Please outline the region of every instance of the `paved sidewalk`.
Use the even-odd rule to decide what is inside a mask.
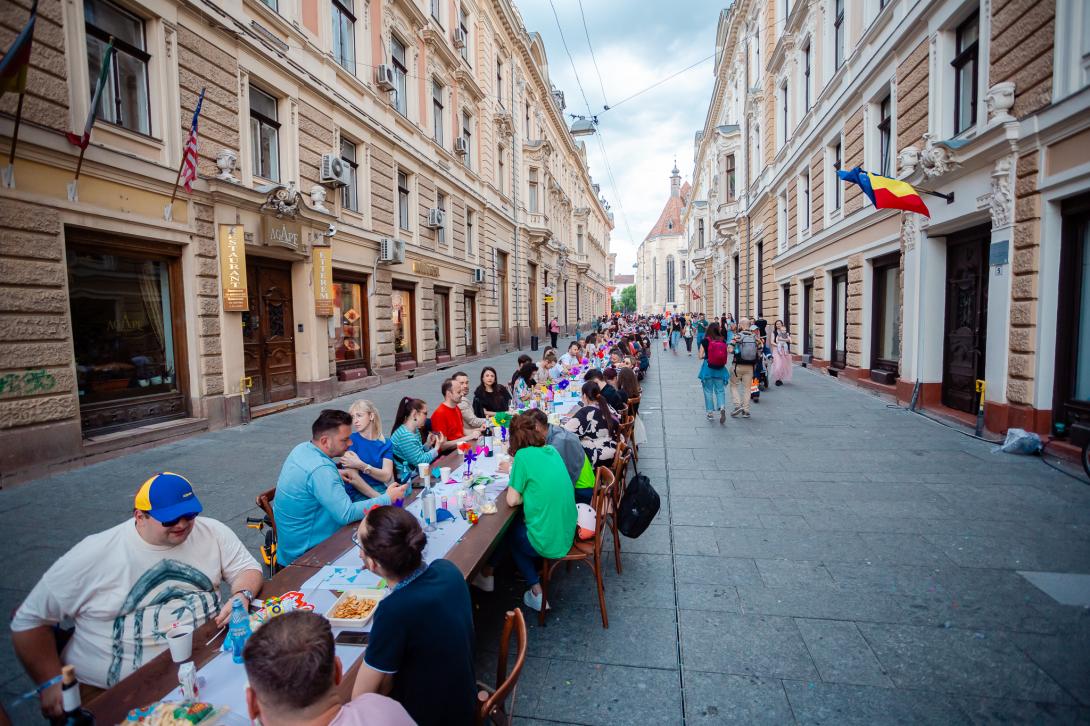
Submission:
[[[584,567],[556,571],[553,611],[543,629],[530,611],[530,652],[515,707],[522,724],[899,723],[1090,722],[1090,611],[1060,604],[1018,574],[1019,570],[1090,573],[1090,488],[1030,458],[991,454],[991,447],[825,377],[797,368],[793,384],[764,393],[750,420],[705,421],[695,358],[656,353],[641,406],[649,437],[638,464],[663,497],[657,522],[638,540],[624,540],[623,575],[607,560],[608,631],[601,627],[593,579]],[[318,405],[43,480],[0,494],[0,546],[7,569],[0,607],[9,612],[50,562],[83,535],[117,523],[131,505],[132,492],[149,472],[170,467],[193,477],[209,514],[228,522],[256,547],[256,534],[240,528],[257,491],[274,481],[284,455],[307,431]],[[479,678],[491,681],[503,612],[519,604],[524,587],[507,567],[500,570],[495,594],[474,593],[477,610]],[[386,415],[406,392],[437,401],[441,373],[367,392]],[[0,698],[22,686],[6,634],[0,637]],[[516,353],[495,365],[507,378]],[[467,367],[474,380],[484,361]]]

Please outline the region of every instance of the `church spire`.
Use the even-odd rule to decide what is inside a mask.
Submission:
[[[671,178],[671,197],[677,197],[680,195],[681,179],[675,158]]]

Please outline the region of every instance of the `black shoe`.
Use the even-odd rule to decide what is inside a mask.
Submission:
[[[781,380],[777,380],[775,383],[776,386],[781,386],[783,385],[783,381]]]

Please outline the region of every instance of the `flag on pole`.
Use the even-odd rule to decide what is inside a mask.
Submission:
[[[930,217],[929,211],[919,194],[912,186],[904,182],[864,171],[859,166],[847,171],[836,171],[840,179],[858,185],[877,209],[895,209],[914,212]]]
[[[83,131],[82,136],[72,132],[66,132],[67,140],[73,145],[78,147],[82,150],[86,149],[90,139],[90,135],[97,116],[97,111],[101,94],[109,74],[110,64],[115,50],[112,37],[102,57],[100,74],[91,100],[88,114]]]
[[[0,61],[0,96],[8,92],[22,94],[26,88],[27,78],[37,11],[37,0],[33,0],[28,21]]]
[[[189,136],[183,152],[180,181],[187,193],[192,193],[191,184],[197,177],[198,151],[198,123],[206,88],[202,88],[193,114]]]

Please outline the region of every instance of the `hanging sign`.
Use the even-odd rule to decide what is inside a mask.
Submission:
[[[224,312],[240,312],[248,310],[248,300],[244,232],[243,225],[219,225],[219,250],[221,283]]]
[[[278,245],[296,251],[303,251],[302,226],[299,222],[286,219],[279,219],[269,215],[262,215],[262,240],[265,245]]]
[[[546,295],[544,298],[544,302],[548,304],[553,303],[556,301],[552,295]]]
[[[320,316],[333,316],[333,310],[332,251],[332,247],[312,247],[312,263],[313,287],[315,298],[315,315]]]

